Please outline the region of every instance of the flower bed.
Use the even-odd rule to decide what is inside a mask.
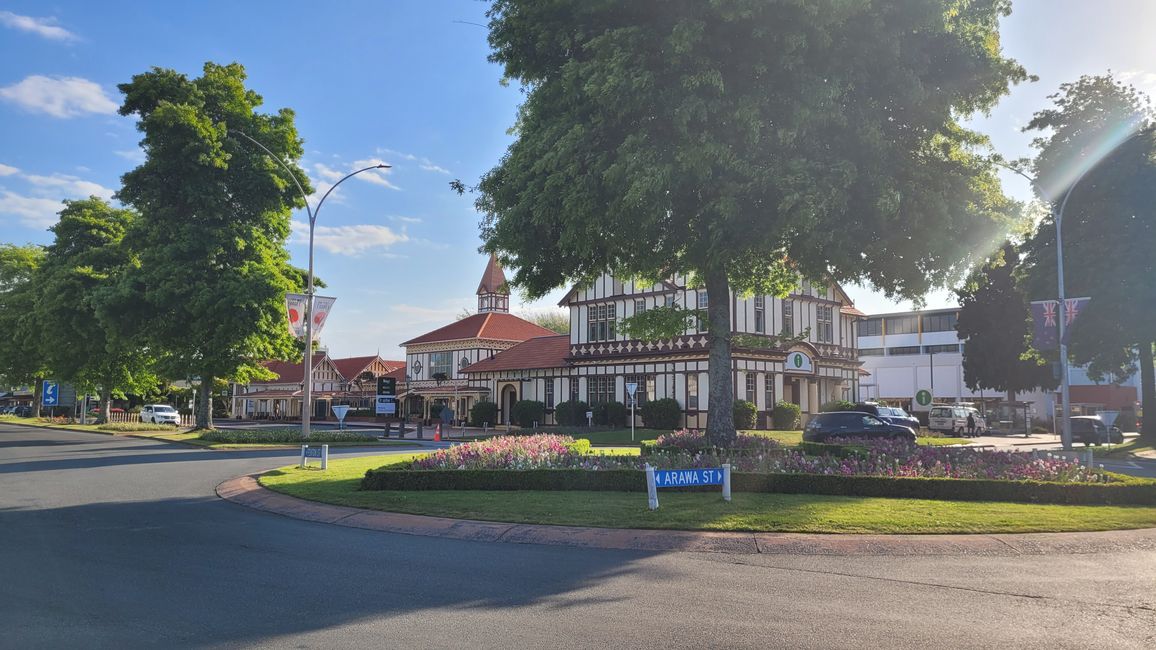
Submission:
[[[651,445],[645,445],[647,452],[668,452],[672,451],[699,452],[714,449],[705,433],[698,430],[683,429],[660,435]],[[782,445],[777,441],[768,437],[743,433],[739,432],[732,447],[728,451],[732,453],[770,452],[781,449]]]

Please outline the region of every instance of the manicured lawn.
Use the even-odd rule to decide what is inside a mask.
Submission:
[[[719,493],[660,493],[660,509],[654,512],[647,510],[645,493],[597,492],[488,492],[481,491],[361,492],[356,489],[366,470],[416,457],[418,453],[334,460],[326,471],[285,467],[264,474],[260,480],[263,486],[304,499],[368,509],[492,521],[631,528],[822,533],[980,533],[1059,532],[1156,527],[1156,507],[1113,506],[1071,506],[989,502],[961,502],[806,495],[735,493],[732,503],[724,503]]]
[[[1141,438],[1130,438],[1120,445],[1113,445],[1110,452],[1100,452],[1107,447],[1099,447],[1095,448],[1096,454],[1105,457],[1124,457],[1134,455],[1141,455],[1149,457],[1156,457],[1156,447],[1152,443]],[[1078,445],[1076,449],[1081,449]]]

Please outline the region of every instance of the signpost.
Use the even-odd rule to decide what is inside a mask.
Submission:
[[[635,439],[635,407],[636,401],[635,397],[638,386],[638,384],[634,382],[626,383],[626,389],[630,397],[631,409],[631,437],[632,443]]]
[[[344,419],[347,413],[350,409],[350,405],[334,405],[330,408],[339,420],[339,430],[344,430]]]
[[[302,445],[300,466],[304,468],[308,467],[308,460],[312,458],[320,459],[320,469],[324,470],[327,469],[327,464],[329,452],[329,444],[324,444],[319,447],[307,445]]]
[[[731,464],[724,464],[719,468],[680,469],[664,470],[659,470],[647,463],[645,469],[647,478],[649,510],[654,510],[658,508],[657,488],[666,488],[721,485],[724,501],[731,502]]]
[[[59,405],[59,383],[55,381],[44,380],[42,388],[42,405],[46,407],[55,407]]]
[[[377,378],[377,383],[375,407],[375,415],[384,416],[396,416],[397,412],[396,391],[396,378],[382,376]]]
[[[913,410],[929,410],[933,400],[933,396],[930,390],[920,390],[915,393],[914,399],[915,405],[919,408],[913,408]]]

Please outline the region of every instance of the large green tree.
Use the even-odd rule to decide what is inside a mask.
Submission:
[[[514,129],[517,140],[478,185],[484,247],[515,272],[511,282],[533,297],[570,282],[586,283],[605,271],[628,277],[693,276],[714,298],[732,291],[785,294],[800,277],[869,282],[889,295],[913,298],[959,279],[978,250],[982,256],[1004,237],[1006,203],[991,167],[977,153],[985,138],[960,126],[961,117],[990,107],[1027,73],[1001,53],[997,21],[1011,10],[1009,0],[777,0],[496,0],[489,12],[491,56],[526,92]],[[710,365],[708,433],[716,444],[728,444],[734,438],[729,300],[709,301]]]
[[[134,218],[132,211],[113,207],[98,197],[81,200],[66,201],[58,222],[50,228],[55,236],[38,271],[38,296],[34,313],[42,337],[41,358],[53,377],[70,383],[86,394],[95,389],[100,397],[102,421],[107,419],[113,396],[141,390],[157,381],[150,369],[151,355],[107,320],[99,318],[102,302],[134,260],[123,239]]]
[[[264,375],[260,360],[291,357],[296,347],[284,324],[284,292],[300,289],[300,273],[289,265],[285,243],[290,231],[290,211],[303,202],[287,171],[247,141],[230,134],[233,129],[258,140],[290,166],[300,183],[308,189],[308,179],[295,164],[303,154],[292,111],[283,108],[274,115],[257,112],[263,99],[246,86],[243,66],[206,63],[201,77],[191,79],[173,70],[155,68],[118,87],[125,96],[119,113],[138,117],[146,161],[125,175],[118,197],[141,214],[127,237],[140,263],[125,276],[114,311],[124,323],[132,323],[149,348],[157,352],[165,375],[177,378],[200,377],[201,392],[196,417],[197,427],[212,426],[211,389],[217,377],[242,382]]]
[[[37,270],[44,260],[44,248],[37,245],[18,245],[6,243],[0,245],[0,333],[0,378],[9,386],[33,384],[36,397],[35,408],[39,409],[39,378],[43,377],[45,371],[39,352],[44,339],[40,334],[34,311],[39,290],[37,286]]]
[[[1034,162],[1043,199],[1058,207],[1070,188],[1062,222],[1065,292],[1068,297],[1087,296],[1092,299],[1071,326],[1069,354],[1075,363],[1090,364],[1093,375],[1121,377],[1129,375],[1139,365],[1143,408],[1146,414],[1141,435],[1156,442],[1156,371],[1152,355],[1156,339],[1156,233],[1156,132],[1148,97],[1110,75],[1088,76],[1061,86],[1060,92],[1052,96],[1055,107],[1038,112],[1026,129],[1042,132],[1034,143],[1039,152]],[[1026,245],[1025,287],[1033,299],[1055,299],[1057,287],[1056,226],[1049,216]]]
[[[1009,402],[1015,402],[1015,393],[1055,387],[1056,382],[1051,365],[1029,347],[1030,324],[1028,302],[1016,279],[1020,256],[1015,246],[1008,241],[977,269],[956,292],[961,305],[956,328],[961,339],[966,341],[963,354],[964,381],[971,390],[987,389],[1006,392]]]

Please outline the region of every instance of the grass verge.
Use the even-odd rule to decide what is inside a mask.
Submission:
[[[737,493],[728,505],[715,493],[661,493],[659,511],[647,510],[645,493],[601,492],[493,492],[483,491],[359,492],[358,485],[366,470],[414,458],[420,453],[332,460],[327,471],[291,466],[273,470],[260,477],[261,484],[276,491],[308,500],[368,509],[489,521],[629,528],[775,532],[903,534],[1069,532],[1156,527],[1156,507],[1039,505],[995,502],[969,502],[806,495]]]

